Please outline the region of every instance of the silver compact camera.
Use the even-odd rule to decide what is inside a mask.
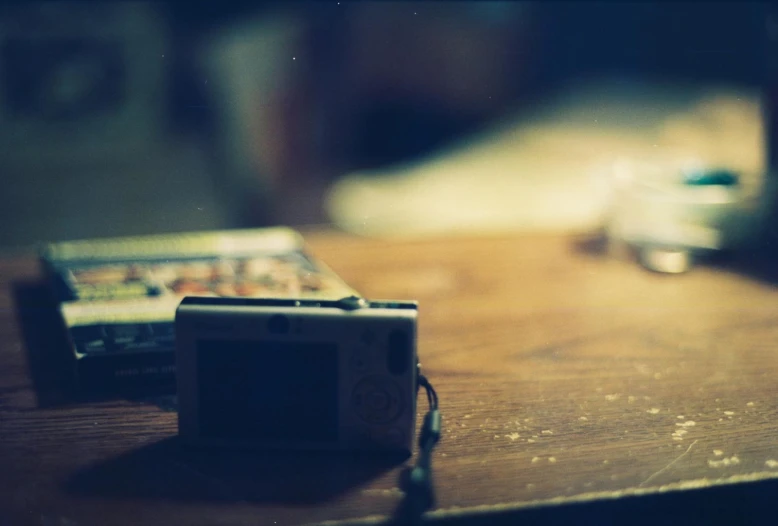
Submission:
[[[416,347],[417,331],[417,302],[369,301],[354,296],[335,301],[206,297],[186,297],[176,311],[176,356],[180,438],[187,444],[202,446],[229,446],[280,449],[373,450],[412,451],[415,433],[418,368]]]

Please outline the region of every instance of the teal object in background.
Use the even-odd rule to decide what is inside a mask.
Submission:
[[[684,176],[684,183],[688,185],[699,186],[708,186],[712,185],[727,186],[735,186],[739,184],[739,175],[729,170],[720,169],[718,170],[700,170],[689,173]]]

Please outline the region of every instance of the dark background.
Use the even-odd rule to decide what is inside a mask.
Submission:
[[[0,198],[0,220],[12,226],[0,236],[0,246],[18,246],[48,240],[262,225],[327,223],[320,201],[329,185],[344,174],[360,169],[381,169],[422,158],[512,112],[529,110],[559,87],[601,77],[762,86],[765,82],[767,3],[752,2],[341,2],[161,2],[143,5],[152,13],[119,37],[98,34],[105,27],[111,28],[112,10],[135,10],[135,4],[121,2],[53,3],[60,12],[41,17],[37,2],[0,6],[0,73],[1,99],[0,169],[5,180],[5,196]],[[51,34],[98,43],[89,61],[101,60],[98,73],[81,88],[87,100],[36,113],[32,94],[55,92],[64,77],[47,73],[62,55],[62,44],[47,52],[8,54],[31,34]],[[217,69],[232,60],[227,50],[209,67],[203,57],[233,36],[243,42],[277,42],[237,58],[244,63],[230,79]],[[251,99],[238,94],[236,85],[250,86],[253,74],[269,64]],[[17,117],[23,110],[30,114],[31,131],[19,124]],[[83,133],[89,120],[98,121],[93,133]]]
[[[511,78],[514,89],[506,103],[541,95],[570,80],[608,74],[667,79],[672,81],[729,82],[759,86],[765,78],[765,16],[768,6],[762,2],[524,2],[532,19],[527,27],[510,22],[518,33],[509,54],[517,66],[512,72],[508,60],[505,75]],[[493,115],[476,116],[462,115],[436,101],[404,94],[389,100],[373,100],[362,103],[361,118],[371,124],[358,127],[372,139],[360,142],[350,153],[355,164],[376,164],[387,164],[425,153],[450,138],[468,132]],[[311,22],[311,46],[324,63],[321,69],[342,67],[349,46],[360,45],[341,34],[344,27],[354,23],[348,16],[361,2],[294,2],[282,6],[269,2],[190,6],[173,2],[162,4],[176,42],[182,49],[212,31],[250,15],[271,17],[281,9],[295,12]],[[193,86],[193,78],[197,76],[191,68],[182,67],[176,73],[171,100],[176,121],[186,127],[196,123],[206,126],[213,117],[190,109],[208,97]],[[474,24],[490,21],[488,7],[479,5],[494,2],[449,2],[442,10],[464,8],[463,18]],[[382,2],[408,14],[437,2]],[[379,133],[374,130],[383,128],[394,132],[419,133],[414,130],[422,127],[425,138],[413,141],[399,133]],[[531,67],[526,70],[518,66],[523,55],[531,56]]]

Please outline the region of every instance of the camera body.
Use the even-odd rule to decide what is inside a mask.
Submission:
[[[206,297],[186,297],[176,311],[176,354],[180,436],[185,443],[201,446],[226,446],[274,449],[373,450],[412,451],[415,433],[418,368],[416,348],[417,310],[416,302],[368,301],[354,296],[335,301]]]

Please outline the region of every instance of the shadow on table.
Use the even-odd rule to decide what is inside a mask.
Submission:
[[[778,287],[778,252],[749,250],[745,251],[729,252],[718,254],[713,258],[705,262],[706,266],[719,269],[729,273],[741,275],[762,283]]]
[[[67,333],[59,315],[48,284],[40,280],[28,280],[12,283],[12,293],[16,309],[17,320],[27,353],[30,374],[39,407],[59,407],[75,403],[116,399],[127,399],[154,404],[165,410],[175,410],[175,398],[172,394],[170,385],[143,385],[143,391],[129,389],[119,390],[79,390],[75,382],[75,360],[69,345]]]
[[[44,281],[28,281],[13,282],[12,292],[16,309],[17,320],[26,349],[30,374],[37,397],[39,407],[47,407],[63,405],[74,398],[74,362],[71,358],[66,331],[58,316],[56,305],[52,299],[50,289]]]
[[[706,253],[704,257],[695,261],[695,265],[702,267],[713,268],[729,273],[740,275],[768,285],[778,286],[778,247],[773,250],[757,250],[753,249],[734,251],[713,251]],[[608,241],[604,233],[598,232],[590,235],[579,237],[572,242],[572,251],[594,258],[620,257],[609,255]],[[629,264],[639,265],[638,259],[633,250],[625,248],[623,256],[629,260]],[[694,273],[694,267],[689,271]]]
[[[330,452],[259,452],[240,450],[201,450],[182,446],[177,437],[171,437],[75,473],[65,484],[65,491],[74,495],[103,498],[133,499],[137,498],[182,501],[249,502],[312,505],[330,500],[352,488],[357,487],[398,466],[407,459],[407,455]]]

